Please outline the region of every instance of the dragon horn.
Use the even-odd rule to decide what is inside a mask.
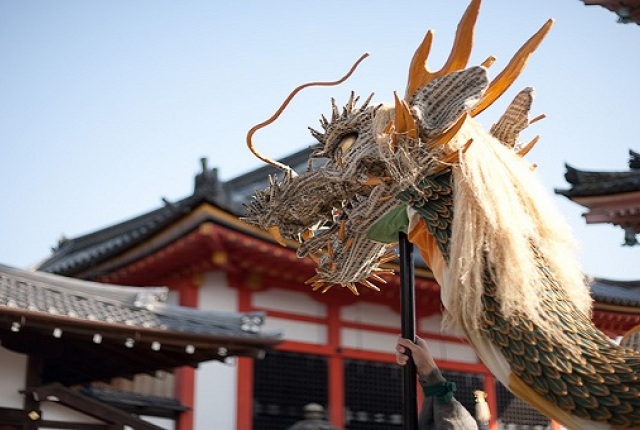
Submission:
[[[416,90],[424,86],[434,79],[445,75],[454,71],[464,69],[470,57],[473,43],[473,37],[475,25],[479,11],[481,0],[473,0],[468,7],[462,17],[458,25],[454,42],[450,55],[443,67],[438,71],[434,72],[430,72],[427,68],[426,62],[430,51],[434,33],[432,29],[428,31],[423,41],[416,51],[410,65],[408,82],[406,91],[405,100],[410,100]]]
[[[394,92],[395,108],[395,134],[402,134],[406,133],[410,138],[417,138],[418,134],[416,125],[410,110],[405,100],[400,100],[396,92]]]
[[[536,50],[551,28],[554,22],[554,19],[549,19],[516,53],[509,63],[502,72],[495,77],[480,100],[471,110],[471,116],[476,116],[487,108],[505,92],[517,78],[524,69],[531,54]]]

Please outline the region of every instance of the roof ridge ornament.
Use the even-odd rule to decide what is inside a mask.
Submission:
[[[634,151],[630,149],[629,152],[629,168],[632,170],[640,170],[640,153]]]
[[[214,199],[225,195],[222,188],[222,184],[218,177],[218,169],[214,167],[210,169],[208,167],[208,161],[206,157],[202,157],[200,160],[202,171],[195,176],[194,187],[194,195],[204,195],[213,197]]]
[[[168,296],[168,288],[160,291],[157,290],[153,291],[143,291],[136,294],[133,304],[137,307],[146,309],[150,310],[154,309],[155,305],[159,303],[166,303]]]

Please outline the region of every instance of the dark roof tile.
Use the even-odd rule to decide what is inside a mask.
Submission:
[[[640,162],[638,158],[638,154],[630,150],[629,166],[631,170],[625,171],[586,171],[577,169],[565,163],[566,171],[565,178],[571,185],[571,189],[555,189],[556,193],[570,198],[575,197],[597,196],[624,193],[629,192],[640,191],[640,171],[636,167]]]
[[[209,169],[204,158],[202,164],[203,171],[195,176],[194,194],[176,202],[165,201],[164,206],[131,219],[85,235],[63,240],[53,250],[53,254],[37,266],[37,270],[68,276],[75,275],[129,249],[144,241],[194,210],[204,202],[224,209],[238,216],[245,215],[243,203],[247,203],[255,191],[266,187],[268,175],[279,173],[277,169],[268,165],[237,177],[224,183],[218,180],[217,169]],[[311,149],[304,149],[278,161],[298,169],[306,169],[306,165]]]
[[[616,305],[636,307],[640,307],[640,281],[618,281],[599,278],[594,278],[590,284],[592,296],[596,302]]]
[[[277,337],[278,334],[260,334],[265,317],[260,313],[241,313],[199,310],[187,307],[166,304],[168,290],[163,287],[126,287],[79,280],[41,272],[31,272],[0,265],[0,306],[45,314],[66,316],[86,320],[197,334],[242,338],[251,337]]]

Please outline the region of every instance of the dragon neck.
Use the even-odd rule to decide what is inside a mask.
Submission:
[[[539,299],[541,290],[539,269],[536,258],[537,252],[541,252],[549,263],[548,272],[583,313],[590,315],[591,301],[585,280],[576,258],[574,241],[562,219],[554,210],[547,194],[530,168],[529,164],[479,126],[472,123],[473,144],[452,170],[453,182],[453,217],[448,248],[448,282],[453,300],[448,311],[453,320],[461,324],[466,331],[480,329],[483,319],[483,297],[487,275],[495,286],[503,314],[508,316],[523,313],[530,316],[535,324],[546,326]]]

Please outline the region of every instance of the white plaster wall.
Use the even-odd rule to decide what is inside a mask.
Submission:
[[[23,396],[18,392],[25,388],[25,383],[27,364],[27,356],[23,354],[18,354],[0,346],[0,406],[10,408],[22,408],[23,404]]]
[[[349,328],[345,328],[341,330],[342,343],[342,347],[374,351],[385,353],[393,353],[395,349],[397,334],[382,333],[366,330],[353,329]]]
[[[473,349],[467,344],[434,340],[428,340],[429,346],[433,356],[438,359],[457,362],[474,363],[478,363],[479,360]]]
[[[319,324],[308,322],[288,320],[270,316],[266,320],[263,329],[265,332],[270,331],[281,331],[285,340],[290,341],[295,341],[316,344],[326,344],[328,341],[328,336],[326,326]]]
[[[196,371],[194,417],[194,430],[236,430],[237,369],[235,365],[235,360],[231,359],[229,364],[213,361],[201,363]],[[199,290],[199,308],[205,310],[238,311],[238,298],[237,291],[229,287],[225,275],[221,272],[207,273]]]
[[[399,334],[400,330],[401,316],[393,311],[390,307],[383,305],[364,302],[357,302],[352,305],[342,307],[340,314],[341,320],[349,322],[368,324],[373,324],[386,327],[397,328]]]
[[[222,272],[210,272],[205,274],[203,282],[199,289],[199,308],[205,310],[213,310],[238,312],[238,295],[236,290],[228,286],[226,275]]]
[[[327,316],[326,305],[317,301],[310,297],[307,293],[281,289],[272,288],[264,291],[253,294],[253,304],[254,306],[271,310],[275,310],[309,316],[322,318]]]
[[[237,370],[235,358],[230,358],[227,363],[212,361],[200,364],[197,373],[195,405],[195,416],[194,425],[195,430],[236,430]]]

